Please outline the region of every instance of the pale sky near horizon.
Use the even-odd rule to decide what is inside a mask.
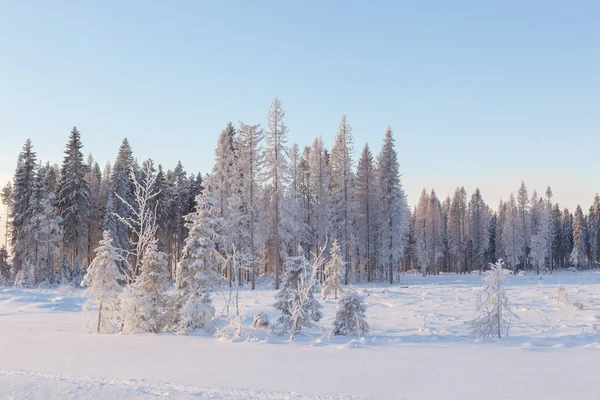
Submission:
[[[394,130],[403,181],[411,206],[415,204],[422,188],[433,189],[443,198],[461,184],[470,193],[479,186],[485,199],[493,208],[523,181],[541,194],[550,184],[556,202],[571,209],[580,203],[586,210],[600,187],[600,4],[592,1],[516,1],[494,2],[466,1],[413,2],[308,1],[302,2],[106,1],[100,2],[56,1],[0,1],[0,185],[13,174],[18,153],[27,138],[31,138],[40,160],[60,163],[70,129],[76,124],[82,133],[85,154],[92,153],[101,165],[114,159],[123,136],[129,138],[137,159],[151,158],[171,169],[180,159],[189,172],[207,172],[211,169],[218,132],[229,122],[265,123],[267,109],[275,94],[282,100],[290,130],[289,139],[303,146],[320,134],[330,147],[343,112],[353,127],[356,159],[366,141],[378,153],[387,124]]]

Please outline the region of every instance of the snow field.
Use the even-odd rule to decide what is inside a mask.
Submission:
[[[187,398],[260,399],[341,398],[399,399],[502,399],[507,398],[548,399],[596,399],[600,390],[597,372],[600,344],[600,273],[564,273],[546,276],[510,276],[505,289],[515,315],[509,337],[501,339],[476,340],[470,336],[465,324],[473,315],[476,294],[480,288],[481,276],[449,275],[403,278],[400,285],[372,284],[354,285],[367,302],[366,318],[372,330],[365,338],[329,337],[337,302],[332,299],[322,301],[323,318],[316,327],[290,341],[274,332],[251,328],[253,316],[262,311],[274,322],[278,314],[272,307],[276,293],[263,281],[256,291],[245,290],[241,293],[247,338],[220,340],[205,332],[197,332],[187,337],[167,334],[99,335],[92,333],[93,309],[87,317],[81,312],[82,290],[66,287],[42,289],[0,288],[0,398]],[[217,312],[217,325],[225,323],[223,296],[218,292],[213,299]],[[570,304],[556,304],[555,292],[558,285],[565,288]]]

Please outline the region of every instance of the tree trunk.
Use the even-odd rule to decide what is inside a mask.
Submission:
[[[103,302],[100,302],[99,309],[98,320],[97,325],[97,329],[96,333],[99,333],[100,331],[101,319],[103,304]]]

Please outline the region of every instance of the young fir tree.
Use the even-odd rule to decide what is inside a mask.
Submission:
[[[512,316],[503,284],[509,272],[504,266],[502,259],[495,263],[490,265],[490,270],[486,272],[484,286],[477,298],[476,314],[475,318],[468,323],[471,329],[476,336],[482,338],[498,336],[499,339],[503,335],[508,336],[508,332],[511,324]]]
[[[332,333],[335,335],[349,335],[364,336],[369,330],[369,326],[365,318],[366,306],[363,299],[354,289],[350,289],[343,295],[339,301],[335,319],[333,324],[334,328]]]
[[[336,239],[334,239],[330,251],[330,260],[325,265],[325,281],[322,290],[322,295],[323,299],[331,298],[332,294],[336,300],[338,297],[338,293],[343,293],[343,282],[344,282],[346,266],[342,258],[340,247]]]
[[[90,188],[86,177],[89,167],[85,164],[83,159],[81,137],[80,132],[73,126],[65,152],[65,156],[61,170],[60,182],[58,187],[56,203],[61,217],[64,236],[64,249],[69,255],[72,263],[80,262],[83,241],[86,237],[85,225],[91,210],[90,195]]]
[[[277,320],[282,329],[281,334],[289,334],[291,339],[304,328],[309,328],[314,326],[314,322],[318,322],[322,317],[321,310],[322,306],[314,297],[314,292],[316,291],[317,283],[313,269],[300,249],[298,250],[301,255],[294,257],[290,257],[287,262],[281,290],[277,293],[274,308],[282,313]]]
[[[135,280],[124,292],[122,304],[123,314],[123,331],[131,333],[140,332],[150,332],[159,333],[169,318],[164,314],[167,307],[166,292],[169,278],[168,267],[168,255],[158,250],[157,241],[153,240],[148,244],[142,260],[140,273]]]
[[[112,244],[112,239],[109,232],[105,231],[103,234],[103,238],[99,243],[99,247],[95,249],[96,256],[90,265],[81,283],[81,287],[87,287],[84,296],[88,299],[84,304],[84,310],[87,310],[92,304],[97,304],[99,308],[96,332],[98,333],[102,330],[106,331],[117,326],[120,319],[120,297],[122,289],[118,282],[125,278],[120,272],[117,266],[117,262],[119,258],[117,251]]]
[[[196,197],[196,210],[185,216],[186,226],[189,231],[182,252],[182,257],[177,266],[176,277],[176,289],[174,295],[174,327],[178,334],[187,334],[193,330],[206,328],[208,323],[213,319],[215,310],[209,297],[220,281],[219,268],[222,258],[215,246],[217,220],[215,216],[217,201],[207,195],[208,189]]]

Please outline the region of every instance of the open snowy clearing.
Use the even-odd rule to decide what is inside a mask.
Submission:
[[[507,285],[507,293],[516,316],[508,338],[478,341],[470,337],[464,323],[472,317],[475,297],[480,287],[480,276],[447,275],[422,277],[405,277],[400,285],[356,285],[357,289],[366,289],[367,317],[372,331],[364,338],[328,337],[336,307],[335,300],[322,301],[324,317],[318,329],[309,330],[292,342],[271,332],[250,329],[254,314],[265,311],[273,322],[277,315],[272,307],[275,291],[262,286],[256,291],[242,291],[249,337],[240,341],[223,341],[203,332],[187,337],[171,335],[96,335],[85,324],[93,315],[83,316],[81,290],[67,287],[44,289],[0,288],[0,398],[166,398],[265,399],[345,398],[398,399],[496,399],[513,398],[544,399],[597,399],[600,392],[600,381],[596,378],[600,351],[600,273],[561,273],[547,276],[511,276]],[[570,303],[579,302],[582,308],[556,304],[554,294],[558,284],[566,289]],[[218,316],[223,309],[223,297],[219,293],[214,299]],[[217,324],[224,323],[224,317],[219,317]]]

